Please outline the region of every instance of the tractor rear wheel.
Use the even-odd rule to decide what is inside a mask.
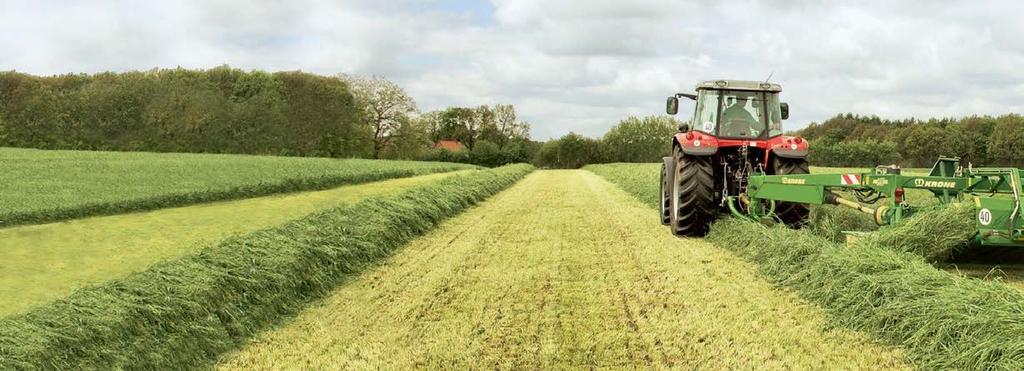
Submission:
[[[786,225],[793,228],[798,228],[803,226],[808,219],[809,213],[809,208],[808,204],[787,202],[778,202],[775,209],[776,216]],[[785,158],[774,156],[772,162],[772,167],[774,175],[809,174],[809,166],[807,160],[802,158],[796,159]]]
[[[663,162],[661,169],[661,173],[659,191],[659,205],[661,216],[662,225],[669,225],[671,222],[671,211],[672,187],[675,171],[675,163],[672,157],[662,157]]]
[[[715,218],[717,209],[714,202],[714,171],[709,157],[685,155],[677,146],[673,152],[673,160],[675,167],[672,182],[672,192],[670,218],[670,229],[676,236],[700,237],[707,234],[711,225]]]

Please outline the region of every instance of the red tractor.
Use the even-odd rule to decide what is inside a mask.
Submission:
[[[696,94],[677,94],[667,99],[667,114],[674,115],[678,113],[681,98],[685,97],[697,102],[694,114],[688,124],[682,124],[673,138],[672,156],[663,158],[660,189],[662,222],[670,227],[673,234],[680,236],[703,236],[720,213],[728,213],[729,208],[746,209],[749,201],[744,196],[749,176],[754,174],[784,175],[809,173],[807,157],[809,143],[802,138],[782,135],[782,120],[788,119],[788,105],[779,101],[780,85],[765,82],[728,80],[705,81],[696,86]],[[782,222],[794,227],[802,225],[807,218],[809,210],[806,204],[780,202],[774,205],[774,215]]]

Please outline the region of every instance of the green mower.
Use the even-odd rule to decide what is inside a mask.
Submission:
[[[954,202],[973,202],[976,213],[977,234],[972,244],[988,246],[1024,246],[1024,220],[1021,216],[1022,177],[1024,170],[1013,168],[964,168],[958,158],[939,158],[927,176],[903,175],[898,166],[879,166],[873,172],[840,174],[756,175],[750,177],[746,192],[734,197],[727,197],[727,206],[733,215],[758,221],[775,218],[774,209],[779,202],[790,202],[810,204],[831,204],[851,208],[872,215],[875,222],[881,226],[896,224],[915,213],[927,208],[944,207]],[[904,197],[906,189],[921,189],[931,191],[939,201],[937,206],[921,207],[910,205]],[[846,191],[857,200],[841,197],[836,191]]]

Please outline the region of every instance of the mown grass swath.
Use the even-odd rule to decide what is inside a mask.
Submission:
[[[155,265],[147,270],[116,281],[78,291],[67,298],[0,321],[0,364],[17,368],[188,368],[208,364],[224,351],[230,350],[258,331],[301,309],[309,300],[320,297],[349,276],[358,273],[410,239],[433,228],[436,224],[507,187],[534,169],[528,165],[514,165],[451,177],[400,195],[367,201],[323,212],[278,227],[235,238],[207,248],[194,255]]]
[[[144,270],[154,263],[187,255],[229,237],[273,227],[308,215],[317,211],[331,209],[373,198],[395,195],[452,176],[476,170],[459,171],[393,179],[361,184],[336,187],[331,189],[202,204],[102,217],[85,218],[57,223],[7,227],[0,230],[0,317],[8,316],[63,297],[73,292],[75,288],[102,283]]]
[[[0,148],[0,227],[21,224],[48,222],[97,215],[104,215],[221,200],[245,198],[294,191],[324,189],[337,186],[438,172],[475,168],[471,165],[425,162],[257,156],[54,151]]]
[[[900,252],[907,252],[923,257],[926,261],[934,263],[942,262],[947,260],[967,246],[967,242],[974,238],[977,233],[977,227],[974,219],[975,211],[973,205],[961,203],[954,203],[946,207],[921,212],[894,226],[885,227],[867,237],[863,244],[869,244]]]
[[[797,289],[802,297],[825,308],[837,324],[869,333],[888,343],[902,346],[915,364],[927,369],[1024,369],[1024,295],[1003,283],[971,279],[939,270],[915,254],[896,251],[868,240],[848,248],[807,233],[782,227],[768,227],[736,219],[726,219],[715,224],[709,237],[711,241],[758,264],[762,272],[776,283]]]
[[[831,205],[811,205],[808,223],[804,229],[814,234],[827,239],[833,242],[841,243],[846,240],[846,235],[842,232],[847,231],[869,232],[878,230],[878,226],[872,217],[859,211],[843,207]]]
[[[945,255],[958,246],[959,240],[970,236],[969,228],[973,230],[973,221],[959,205],[944,210],[922,213],[900,225],[889,227],[849,248],[804,230],[794,230],[780,226],[768,227],[735,218],[723,218],[712,227],[708,240],[757,264],[761,272],[775,283],[796,289],[802,297],[825,308],[834,322],[846,327],[866,332],[887,343],[902,346],[917,365],[927,369],[1024,369],[1024,295],[1003,283],[968,278],[942,271],[929,264],[922,256],[934,259]],[[607,178],[645,201],[658,190],[656,174],[646,169],[649,164]],[[613,169],[594,166],[587,169],[603,175]],[[628,179],[637,175],[646,179]],[[646,203],[657,207],[656,201]]]

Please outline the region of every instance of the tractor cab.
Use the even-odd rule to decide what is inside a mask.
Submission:
[[[782,134],[782,120],[788,118],[788,104],[779,102],[779,94],[782,90],[780,84],[732,80],[705,81],[697,86],[697,94],[681,94],[668,98],[667,112],[673,115],[679,112],[679,97],[687,97],[696,101],[696,108],[691,120],[691,130],[720,138],[735,139],[766,139],[776,137]]]

